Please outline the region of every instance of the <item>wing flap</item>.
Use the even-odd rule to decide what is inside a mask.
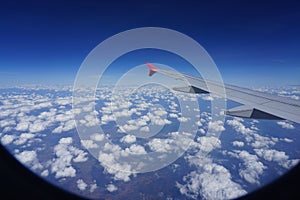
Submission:
[[[248,118],[257,119],[274,119],[278,120],[282,119],[282,118],[275,116],[269,113],[264,112],[254,108],[244,105],[240,106],[239,106],[226,111],[225,114],[228,115],[236,117]]]
[[[189,93],[200,94],[205,94],[210,93],[206,91],[196,87],[192,86],[188,86],[186,87],[174,87],[173,90],[181,92]]]

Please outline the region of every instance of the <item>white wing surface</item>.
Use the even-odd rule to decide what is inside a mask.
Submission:
[[[210,93],[221,97],[225,97],[236,102],[243,104],[244,105],[236,107],[225,112],[228,115],[240,117],[259,119],[284,119],[292,121],[300,124],[300,101],[299,101],[285,97],[278,96],[249,89],[232,85],[219,83],[213,81],[205,80],[201,78],[194,77],[173,71],[160,69],[156,67],[149,63],[146,63],[149,68],[149,76],[152,76],[156,72],[181,81],[188,82],[189,85],[187,87],[183,87],[173,88],[175,90],[183,92],[194,93]],[[224,95],[224,89],[225,91],[225,96]]]

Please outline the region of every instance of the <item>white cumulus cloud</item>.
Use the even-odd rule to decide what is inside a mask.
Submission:
[[[83,146],[88,149],[98,148],[99,147],[98,144],[97,144],[92,140],[81,140],[81,142],[82,146]]]
[[[82,191],[86,190],[87,186],[88,186],[82,179],[78,179],[76,183],[77,183],[77,186],[80,191]]]
[[[35,137],[35,134],[29,133],[22,133],[18,138],[18,139],[14,141],[15,146],[16,145],[20,145],[25,143],[30,139],[31,139]]]
[[[254,149],[257,155],[263,158],[268,161],[271,161],[276,162],[283,167],[287,169],[289,169],[294,166],[299,162],[299,159],[297,159],[289,160],[289,157],[285,152],[276,150],[274,149]]]
[[[1,142],[3,145],[7,145],[11,143],[16,137],[15,135],[5,135],[1,138]]]
[[[107,191],[112,192],[119,190],[118,189],[115,185],[111,184],[108,184],[106,187]]]
[[[244,142],[240,141],[234,141],[232,142],[233,146],[242,147],[244,146]]]
[[[218,121],[209,122],[208,125],[209,130],[211,130],[213,132],[217,132],[217,133],[225,130],[225,128],[222,121],[218,120]]]
[[[124,143],[128,143],[128,144],[136,142],[136,137],[133,135],[127,135],[123,137],[122,137],[120,141]]]
[[[38,157],[37,159],[37,154],[36,152],[31,150],[32,151],[26,151],[28,150],[24,151],[20,153],[15,155],[18,160],[22,163],[34,170],[38,169],[42,169],[43,167],[39,162]]]
[[[236,131],[240,133],[245,134],[253,133],[254,131],[249,128],[246,128],[245,125],[244,126],[241,122],[241,120],[239,120],[236,118],[232,119],[234,120],[227,120],[227,124],[233,127],[235,130]]]
[[[195,156],[188,157],[188,162],[191,157],[192,161],[191,163],[197,167],[197,170],[191,172],[183,178],[184,184],[177,183],[177,187],[178,187],[181,194],[185,195],[190,198],[197,199],[231,199],[239,197],[247,193],[242,187],[242,186],[232,180],[232,177],[229,171],[223,166],[213,163],[211,159],[205,156],[204,154],[199,153]]]
[[[287,129],[295,129],[295,126],[294,128],[293,124],[290,123],[285,121],[280,121],[276,123],[282,127],[282,128]]]
[[[54,147],[55,158],[52,160],[51,165],[51,172],[55,174],[55,178],[74,177],[76,176],[76,169],[72,166],[72,162],[83,162],[87,161],[87,153],[82,150],[75,147],[71,145],[73,141],[74,140],[70,137],[65,137],[67,138],[62,138],[60,139],[58,144]]]
[[[260,162],[258,157],[255,155],[251,154],[248,152],[244,150],[240,151],[228,152],[228,154],[241,160],[243,165],[244,166],[239,169],[239,175],[248,182],[254,184],[252,183],[260,184],[259,179],[262,174],[267,167],[261,162]]]

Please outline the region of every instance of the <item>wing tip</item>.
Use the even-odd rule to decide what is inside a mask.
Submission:
[[[147,67],[148,65],[149,70],[149,74],[147,75],[151,76],[155,73],[157,72],[158,68],[157,68],[148,62],[146,62]]]

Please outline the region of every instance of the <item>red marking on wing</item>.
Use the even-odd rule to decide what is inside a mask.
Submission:
[[[146,63],[147,67],[148,65],[149,71],[149,76],[151,76],[155,73],[157,72],[158,68],[155,67],[151,64],[147,62]]]

